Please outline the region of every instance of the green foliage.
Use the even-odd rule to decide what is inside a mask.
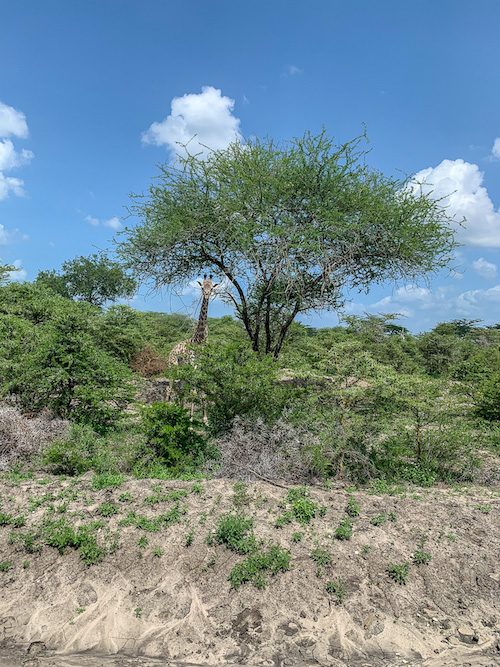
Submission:
[[[346,593],[344,584],[340,576],[337,581],[338,582],[327,581],[325,587],[327,592],[331,595],[336,597],[337,603],[339,606],[343,603]]]
[[[346,510],[345,510],[347,515],[353,518],[359,516],[360,512],[360,507],[353,496],[352,495],[349,499]]]
[[[131,211],[143,221],[128,232],[118,247],[119,254],[138,278],[153,281],[157,288],[183,285],[205,270],[226,275],[233,289],[226,297],[234,306],[254,349],[277,357],[292,322],[299,313],[338,307],[343,301],[341,289],[362,288],[383,280],[414,279],[447,264],[455,242],[442,205],[404,181],[385,176],[366,165],[366,151],[359,148],[362,137],[337,147],[324,131],[316,137],[309,133],[281,144],[270,139],[235,142],[225,149],[181,158],[181,167],[166,164],[148,194],[135,197]]]
[[[375,526],[377,526],[384,525],[387,521],[387,517],[385,513],[382,514],[371,518],[370,523]]]
[[[432,557],[429,553],[422,550],[417,550],[414,554],[412,558],[414,564],[417,565],[423,564],[427,564],[431,561]]]
[[[98,514],[105,517],[109,517],[115,514],[118,514],[120,510],[119,510],[118,506],[112,503],[102,503],[97,510]]]
[[[218,521],[215,532],[215,538],[218,543],[223,544],[232,550],[242,553],[247,553],[252,550],[255,542],[252,532],[253,523],[253,519],[247,518],[241,514],[233,514],[229,513],[221,516]]]
[[[322,566],[326,566],[330,564],[332,558],[331,554],[327,551],[317,546],[311,551],[311,557],[317,564]]]
[[[321,506],[316,502],[310,499],[310,492],[307,486],[301,486],[303,487],[290,489],[285,499],[280,505],[285,508],[288,507],[283,514],[278,517],[275,524],[276,528],[281,528],[285,525],[295,520],[304,525],[309,524],[314,517],[319,516],[324,516],[326,512],[326,506]]]
[[[409,576],[410,566],[410,562],[404,562],[401,564],[389,564],[388,571],[389,577],[401,585],[405,585]]]
[[[108,301],[115,301],[119,298],[128,298],[133,296],[137,287],[135,280],[127,274],[119,263],[113,261],[104,255],[94,254],[88,257],[80,256],[63,263],[61,274],[52,270],[38,272],[37,283],[46,287],[66,298],[73,298],[90,303],[101,308]]]
[[[146,443],[161,460],[170,467],[180,470],[190,465],[195,465],[201,461],[206,450],[206,440],[195,430],[200,426],[195,422],[191,421],[188,411],[181,406],[158,402],[141,408],[141,423],[143,432],[146,439]]]
[[[98,449],[103,446],[103,441],[99,437],[90,427],[73,423],[67,436],[59,439],[50,444],[44,449],[41,457],[41,461],[53,474],[74,476],[83,474],[92,468],[93,461],[93,457]]]
[[[132,388],[130,384],[130,370],[97,346],[89,330],[88,314],[76,304],[66,303],[54,314],[53,318],[30,328],[29,324],[8,317],[0,327],[15,326],[15,345],[10,341],[4,350],[0,340],[0,353],[5,351],[4,361],[0,366],[0,384],[2,392],[15,394],[19,403],[24,409],[35,411],[48,408],[61,417],[88,424],[97,429],[103,429],[116,421],[120,416],[122,407],[132,398]]]
[[[500,372],[497,372],[494,376],[480,385],[476,394],[475,399],[476,413],[482,418],[488,421],[500,421]]]
[[[185,400],[204,401],[206,405],[209,428],[213,435],[229,429],[235,417],[261,418],[266,423],[272,422],[279,418],[287,402],[287,392],[284,386],[278,382],[277,368],[271,359],[266,357],[262,359],[246,345],[236,344],[223,345],[207,343],[201,350],[197,350],[196,366],[184,365],[176,369],[175,375],[183,381]],[[188,396],[188,391],[196,390],[196,396]]]
[[[289,550],[284,549],[278,544],[271,544],[266,550],[250,554],[243,562],[238,564],[233,567],[228,578],[233,588],[237,589],[241,584],[251,581],[257,588],[262,589],[267,585],[267,581],[266,574],[275,575],[280,571],[285,571],[290,569],[291,554]]]
[[[350,540],[352,536],[353,529],[352,528],[353,522],[351,518],[345,516],[341,518],[339,526],[335,529],[335,538],[339,540]]]
[[[118,474],[111,472],[103,472],[95,475],[92,480],[92,488],[96,490],[107,488],[118,488],[125,480],[125,474]]]

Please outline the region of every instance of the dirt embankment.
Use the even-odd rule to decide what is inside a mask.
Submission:
[[[275,522],[292,509],[284,500],[288,491],[262,482],[234,489],[234,480],[212,480],[199,483],[127,479],[117,488],[94,489],[90,474],[79,480],[59,479],[0,481],[0,666],[5,667],[66,667],[191,664],[196,665],[354,666],[423,665],[500,665],[500,500],[497,493],[480,489],[453,491],[441,489],[421,490],[400,495],[372,495],[338,486],[330,490],[311,487],[309,498],[319,508],[311,522],[302,524],[295,518],[278,529]],[[220,516],[240,512],[253,519],[253,532],[262,551],[274,542],[291,551],[290,570],[264,574],[268,583],[262,589],[247,581],[235,589],[227,579],[235,566],[247,558],[213,538]],[[94,538],[64,547],[64,526],[92,525]],[[338,539],[338,530],[350,502],[351,539]]]

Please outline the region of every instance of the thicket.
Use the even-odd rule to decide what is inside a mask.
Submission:
[[[288,479],[297,483],[339,475],[361,482],[375,478],[429,485],[439,481],[473,479],[484,449],[500,450],[500,326],[482,327],[476,322],[464,319],[440,324],[431,331],[414,337],[390,315],[349,317],[343,326],[319,330],[293,323],[278,361],[259,356],[247,343],[241,323],[229,317],[209,320],[210,342],[198,350],[196,365],[169,369],[159,364],[158,369],[170,376],[176,388],[174,404],[156,404],[142,410],[133,402],[141,383],[141,359],[166,359],[173,344],[192,335],[193,322],[184,316],[137,312],[127,306],[113,306],[106,310],[58,295],[43,285],[25,283],[0,286],[0,391],[3,398],[30,414],[49,412],[76,424],[68,435],[46,448],[43,463],[54,473],[77,475],[91,469],[98,473],[132,471],[141,476],[191,475],[202,469],[213,474],[252,475]],[[193,403],[197,420],[191,421],[186,406]],[[208,423],[200,422],[205,407]]]

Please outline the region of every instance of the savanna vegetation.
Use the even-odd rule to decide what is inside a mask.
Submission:
[[[67,436],[46,447],[37,463],[58,474],[77,475],[92,469],[98,474],[129,474],[154,477],[245,474],[302,483],[339,477],[361,483],[377,480],[431,485],[437,482],[479,479],[489,452],[498,452],[500,440],[500,325],[484,327],[474,320],[455,320],[437,325],[432,331],[413,336],[393,314],[347,316],[342,326],[318,330],[296,321],[300,313],[341,307],[347,287],[365,289],[377,282],[424,277],[446,265],[455,246],[451,224],[440,204],[407,179],[396,181],[368,167],[359,139],[337,147],[323,132],[279,145],[269,139],[238,144],[204,157],[188,155],[174,166],[166,165],[147,195],[133,197],[132,212],[140,218],[137,227],[125,230],[117,248],[119,263],[99,254],[65,262],[61,271],[42,271],[34,283],[5,283],[12,267],[2,267],[0,287],[0,390],[2,397],[30,415],[46,411],[73,424]],[[234,306],[235,316],[209,320],[209,342],[196,348],[196,364],[168,368],[167,357],[174,344],[191,337],[195,323],[185,316],[140,311],[112,303],[133,293],[138,280],[151,279],[157,287],[176,287],[204,271],[211,270],[221,279],[218,296]],[[169,376],[169,400],[143,406],[144,388],[155,376]]]

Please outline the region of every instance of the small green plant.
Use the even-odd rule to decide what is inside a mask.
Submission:
[[[119,509],[117,505],[110,503],[104,503],[97,509],[97,513],[105,517],[109,517],[115,514],[119,514]]]
[[[79,614],[81,614],[85,612],[87,610],[83,607],[79,607],[76,609],[76,613]]]
[[[242,482],[238,482],[234,484],[233,491],[233,502],[236,508],[240,508],[244,506],[249,504],[251,500],[248,491],[247,484]]]
[[[474,508],[485,514],[487,514],[491,513],[492,509],[491,506],[487,506],[478,504],[474,506],[476,507]]]
[[[255,586],[260,589],[265,587],[267,583],[266,574],[274,575],[281,571],[285,571],[290,569],[290,565],[291,553],[287,550],[283,549],[280,544],[271,544],[266,551],[257,552],[250,555],[241,563],[234,566],[228,577],[232,587],[236,589],[242,584],[248,581],[252,581]]]
[[[194,528],[191,528],[189,532],[185,535],[185,546],[187,547],[191,546],[194,540],[194,537],[195,533]]]
[[[346,594],[345,586],[340,576],[335,583],[329,580],[326,584],[326,590],[328,594],[336,597],[337,604],[340,605],[342,604]]]
[[[6,572],[12,567],[13,563],[10,561],[2,561],[4,562],[0,562],[0,572]]]
[[[142,608],[140,607],[136,607],[134,610],[134,614],[136,618],[141,618],[142,614]]]
[[[397,516],[395,512],[394,511],[390,511],[392,512],[389,512],[388,517],[389,521],[393,522],[397,522]]]
[[[122,503],[130,503],[134,502],[134,499],[129,492],[125,492],[127,493],[123,493],[118,496],[118,501]]]
[[[370,521],[370,523],[375,526],[379,526],[385,524],[387,520],[387,517],[385,513],[381,513],[383,514],[373,517]]]
[[[298,531],[292,534],[292,540],[296,543],[300,542],[302,539],[304,535],[304,532]]]
[[[202,484],[198,482],[197,482],[192,485],[191,489],[191,493],[202,495],[202,493],[203,495],[205,490]]]
[[[26,561],[23,561],[22,565],[23,569],[27,569],[29,566],[29,562],[25,560]]]
[[[141,549],[146,548],[149,542],[148,538],[146,536],[142,536],[137,540],[137,544]]]
[[[370,545],[364,545],[361,550],[361,556],[365,559],[372,548]]]
[[[92,480],[92,487],[94,490],[98,490],[106,488],[118,488],[122,484],[125,479],[125,475],[107,472],[96,474]]]
[[[410,566],[410,562],[404,562],[401,564],[396,564],[390,563],[388,569],[389,577],[401,585],[405,585],[409,576]]]
[[[412,558],[414,564],[417,565],[423,564],[426,565],[431,561],[432,557],[429,553],[422,550],[416,550]]]
[[[346,516],[341,518],[339,526],[335,529],[335,538],[339,540],[349,540],[352,536],[352,519]]]
[[[332,558],[331,554],[327,551],[320,548],[317,544],[316,547],[312,550],[311,554],[311,558],[319,565],[326,566],[330,564]]]
[[[252,533],[253,519],[247,518],[241,514],[233,514],[229,513],[220,517],[215,532],[215,539],[218,543],[226,545],[230,549],[242,553],[248,553],[253,547],[255,540]]]
[[[316,502],[310,499],[310,492],[307,486],[301,486],[303,487],[290,489],[285,500],[280,504],[284,508],[288,507],[276,521],[275,525],[278,529],[296,520],[302,525],[309,524],[314,517],[319,516],[324,516],[326,513],[326,506],[321,506]]]
[[[345,510],[347,515],[353,518],[359,516],[360,512],[360,507],[357,503],[353,496],[352,495],[349,499],[346,510]]]
[[[205,566],[204,565],[203,571],[206,572],[212,567],[215,565],[216,561],[216,556],[215,554],[211,556],[211,557]]]
[[[163,556],[163,552],[162,548],[158,546],[152,550],[152,554],[154,558],[155,557],[159,558]]]
[[[200,525],[204,525],[206,523],[207,517],[207,512],[205,511],[203,512],[202,512],[199,519],[199,523]]]

